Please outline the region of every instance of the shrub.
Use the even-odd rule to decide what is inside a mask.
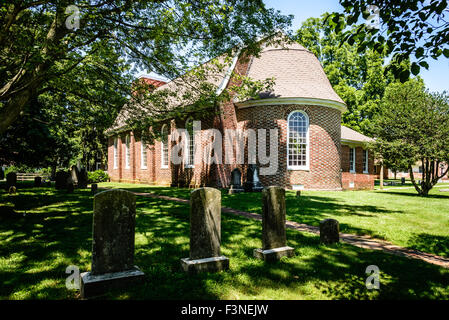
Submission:
[[[22,173],[34,173],[35,169],[24,165],[13,165],[8,167],[7,167],[4,173],[6,177],[6,175],[11,172]]]
[[[108,174],[105,172],[101,170],[95,170],[97,171],[89,172],[88,173],[88,183],[94,183],[105,182],[109,181],[110,178]]]

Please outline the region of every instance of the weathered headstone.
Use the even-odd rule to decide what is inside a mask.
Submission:
[[[17,186],[17,174],[14,172],[9,172],[6,176],[6,188],[8,189],[12,186]]]
[[[55,188],[59,190],[66,189],[67,185],[67,180],[70,176],[70,174],[68,172],[64,171],[58,171],[55,176]]]
[[[85,298],[102,294],[112,288],[120,288],[143,280],[144,274],[134,263],[135,219],[136,214],[135,203],[135,196],[130,192],[118,189],[101,192],[95,195],[94,200],[93,229],[92,254],[92,260],[91,271],[81,274],[81,296]]]
[[[290,257],[294,255],[294,249],[286,245],[286,228],[285,224],[286,218],[285,189],[276,186],[272,186],[262,190],[262,249],[254,249],[254,257],[268,261],[273,261],[278,260],[284,256]]]
[[[406,180],[405,177],[402,177],[401,180],[401,185],[405,185]]]
[[[247,173],[247,180],[244,185],[244,190],[247,192],[260,192],[264,189],[258,177],[258,168],[255,164],[251,164],[248,166]]]
[[[320,222],[320,242],[321,242],[325,244],[330,244],[334,243],[339,242],[339,223],[337,220],[333,219],[325,219]]]
[[[91,192],[92,194],[96,194],[98,189],[98,185],[96,183],[92,183],[94,184],[91,184]]]
[[[34,180],[34,187],[40,187],[42,183],[42,177],[35,177]]]
[[[79,184],[78,183],[79,170],[78,169],[76,165],[73,165],[71,168],[70,172],[72,181],[74,184],[75,185]]]
[[[192,191],[190,199],[190,253],[189,258],[181,259],[181,264],[184,271],[193,273],[205,271],[210,272],[215,272],[227,269],[229,268],[229,259],[221,255],[220,251],[221,243],[221,192],[213,188],[205,187]]]
[[[5,177],[4,172],[2,167],[0,167],[0,180],[3,180]]]
[[[88,177],[86,167],[85,169],[84,167],[79,170],[78,178],[78,182],[77,187],[81,189],[86,189],[88,184]]]
[[[241,171],[237,168],[235,168],[231,173],[231,184],[230,188],[228,192],[230,194],[239,193],[244,191],[241,184]]]
[[[301,195],[301,191],[299,190],[297,190],[296,195],[297,198],[298,196],[298,199]]]

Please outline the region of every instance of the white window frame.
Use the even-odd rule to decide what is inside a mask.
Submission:
[[[294,110],[288,115],[287,120],[287,156],[286,154],[287,160],[287,170],[301,170],[308,171],[310,168],[310,136],[309,138],[310,132],[310,124],[309,117],[305,111],[301,110]],[[294,113],[296,113],[298,112],[304,115],[306,120],[307,125],[306,140],[306,165],[299,166],[297,165],[290,165],[289,156],[290,149],[289,145],[290,137],[290,119]]]
[[[367,149],[363,150],[364,152],[364,168],[363,173],[368,174],[369,172],[369,160],[368,155],[369,157],[368,150]]]
[[[130,169],[130,156],[131,158],[130,151],[130,136],[128,133],[125,138],[125,169]]]
[[[185,126],[186,130],[185,149],[185,168],[194,168],[195,166],[194,162],[195,154],[195,133],[193,129],[193,118],[189,117],[186,121]],[[188,126],[188,122],[191,122],[192,133],[189,133]],[[191,153],[191,149],[193,149],[193,153]]]
[[[148,160],[147,155],[147,146],[143,140],[142,138],[140,143],[141,147],[141,169],[143,170],[147,169],[147,160]],[[145,157],[146,159],[144,159],[144,155],[145,153]]]
[[[114,138],[113,147],[113,169],[118,169],[118,138]]]
[[[169,141],[168,136],[169,135],[168,128],[166,124],[164,124],[161,129],[161,168],[164,169],[168,169],[169,156],[168,155],[169,151],[169,147],[168,145]],[[167,153],[167,163],[165,163],[166,158],[165,156],[165,152],[164,148],[165,144],[167,145],[166,151]],[[167,131],[166,143],[165,143],[164,142],[164,130],[168,130]]]
[[[352,173],[356,173],[356,148],[352,148],[352,146],[349,151],[349,172]],[[352,161],[352,166],[351,164]],[[351,152],[352,150],[352,154]]]

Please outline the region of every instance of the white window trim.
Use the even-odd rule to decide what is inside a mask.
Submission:
[[[351,168],[351,157],[349,160],[350,167],[350,171],[348,172],[352,173],[356,173],[356,148],[350,148],[350,150],[354,150],[353,151],[352,155],[352,159],[353,167],[355,168]],[[351,156],[351,151],[350,152],[350,158]]]
[[[168,163],[166,164],[164,164],[164,148],[163,135],[161,138],[161,168],[164,169],[168,169]],[[168,148],[168,140],[169,142],[168,135],[168,129],[167,131],[167,152],[169,151]],[[167,126],[168,125],[163,125],[161,129],[162,133]],[[169,161],[169,156],[168,159]]]
[[[369,173],[369,160],[368,155],[369,157],[368,150],[365,149],[364,151],[365,157],[365,161],[364,165],[366,168],[367,169],[362,171],[364,172],[362,173],[367,174]]]
[[[118,138],[114,138],[113,145],[113,169],[118,169]]]
[[[147,151],[147,146],[145,145],[144,147],[144,143],[142,139],[141,140],[141,145],[140,143],[141,147],[141,170],[143,170],[147,169],[147,164],[145,160],[144,162],[144,150]],[[148,158],[147,159],[148,161]]]
[[[193,121],[194,121],[191,117],[186,120],[186,125],[185,123],[186,131],[185,129],[186,134],[185,141],[185,168],[195,168],[194,162],[195,154],[195,133],[193,130]],[[194,149],[192,163],[190,164],[187,163],[188,159],[190,155],[190,139],[193,138],[193,147]],[[187,123],[190,121],[192,121],[192,136],[191,138],[187,128]],[[188,134],[188,139],[187,137]]]
[[[309,171],[310,169],[310,141],[309,137],[310,129],[310,122],[309,117],[305,111],[301,110],[294,110],[288,115],[287,120],[287,156],[286,154],[287,160],[287,170],[305,171]],[[301,113],[306,117],[307,123],[307,128],[306,141],[307,145],[306,154],[306,165],[304,166],[293,166],[289,165],[289,140],[290,138],[289,121],[292,114],[297,113],[295,112],[299,112]]]
[[[130,135],[126,135],[125,140],[125,169],[130,169],[130,158],[131,156],[128,144],[130,145]]]

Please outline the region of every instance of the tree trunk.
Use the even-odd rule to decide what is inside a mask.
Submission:
[[[383,186],[384,172],[384,168],[383,164],[381,164],[380,171],[380,189],[383,190]]]

